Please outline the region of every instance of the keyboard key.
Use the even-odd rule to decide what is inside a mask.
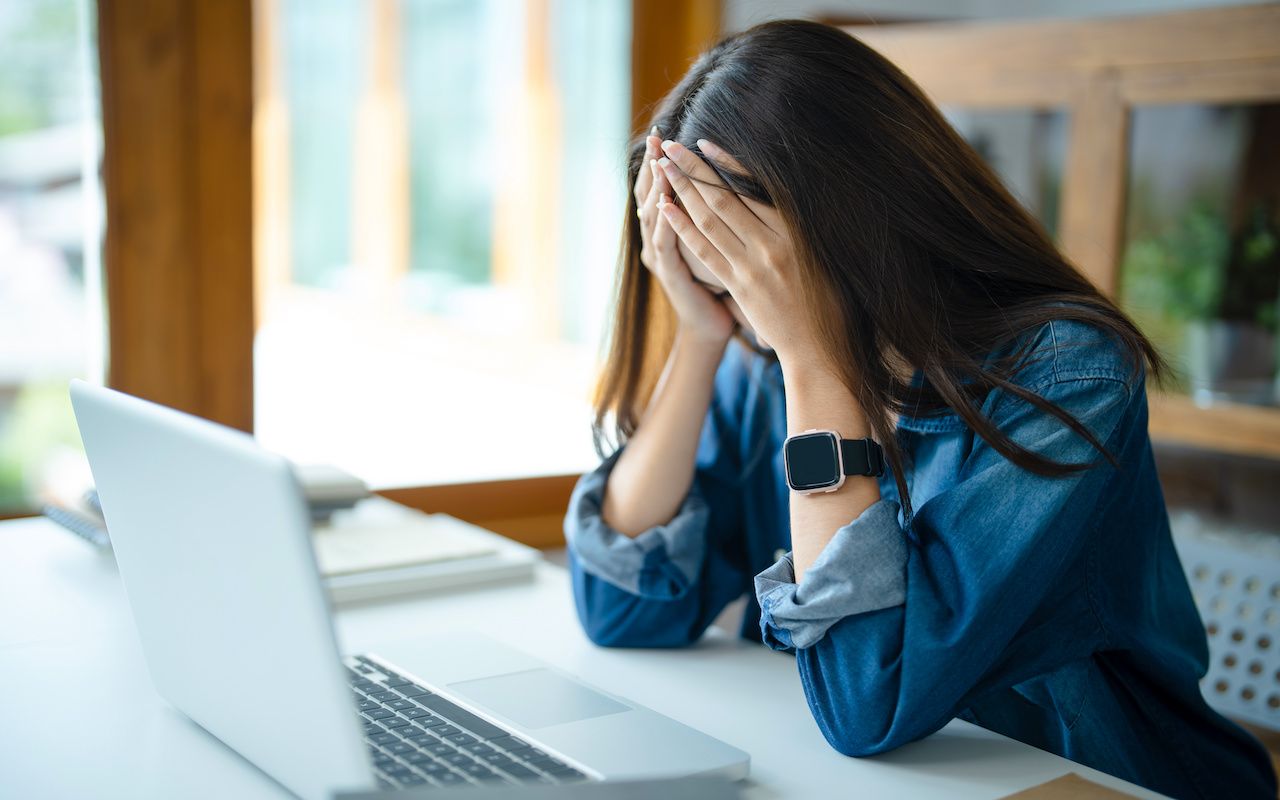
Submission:
[[[371,711],[379,708],[382,706],[378,702],[366,699],[361,699],[358,704],[359,711]]]
[[[477,778],[496,775],[494,771],[483,765],[475,763],[460,766],[461,771],[472,778]]]
[[[421,749],[433,755],[440,756],[448,755],[457,752],[455,749],[448,745],[437,741],[436,743],[424,745]]]
[[[434,758],[429,754],[422,752],[410,752],[401,756],[402,760],[411,765],[432,764],[436,763]]]
[[[420,698],[422,697],[433,696],[430,691],[422,687],[410,684],[412,685],[400,686],[395,689],[400,695],[407,697]]]
[[[497,752],[493,748],[481,742],[473,742],[473,743],[462,745],[460,749],[470,753],[477,757]]]
[[[418,703],[457,724],[469,730],[481,738],[486,739],[507,736],[508,732],[460,707],[448,700],[438,695],[431,695],[418,698]]]
[[[468,734],[460,733],[445,737],[448,741],[456,746],[460,746],[477,742],[478,740],[474,737]]]
[[[431,738],[429,734],[426,730],[413,726],[407,726],[395,729],[396,734],[406,739],[415,741],[430,740]]]
[[[460,729],[452,725],[445,725],[432,728],[432,733],[442,738],[448,737],[456,734],[461,733]]]
[[[523,782],[530,782],[530,780],[536,781],[540,776],[532,770],[518,764],[514,763],[499,767],[502,771]]]
[[[397,741],[383,746],[386,751],[398,755],[404,753],[412,752],[417,749],[412,745],[403,741]]]
[[[547,771],[552,768],[564,766],[563,762],[549,756],[544,756],[539,758],[526,760],[526,764],[540,770]]]
[[[455,785],[465,783],[466,779],[462,776],[456,773],[451,772],[447,772],[432,777],[434,780],[443,785]]]
[[[367,741],[377,745],[383,745],[399,741],[399,738],[391,733],[384,732],[367,737]]]
[[[416,718],[414,720],[417,725],[429,728],[446,725],[446,721],[436,716],[428,714],[428,715]]]
[[[427,778],[421,775],[414,773],[409,773],[409,774],[399,779],[402,786],[411,786],[427,784],[428,782]]]
[[[551,775],[561,782],[568,782],[578,780],[585,780],[586,776],[580,771],[566,765],[552,770],[547,770]]]
[[[455,765],[463,765],[477,763],[468,756],[462,753],[455,752],[452,754],[442,756],[442,760],[447,763]]]
[[[368,712],[364,712],[363,715],[366,719],[373,720],[381,720],[391,718],[394,716],[392,711],[385,709],[378,709]]]
[[[381,720],[381,724],[388,729],[393,729],[399,727],[409,726],[411,721],[398,717],[392,717]]]
[[[507,765],[518,763],[514,759],[507,755],[499,753],[492,753],[479,756],[482,761],[496,767],[503,768]]]
[[[419,707],[411,705],[409,708],[398,711],[399,716],[411,719],[417,719],[423,717],[431,716],[429,712]]]
[[[363,677],[355,679],[350,682],[351,686],[366,693],[379,690],[378,685]]]
[[[375,700],[382,702],[399,699],[399,695],[391,691],[374,691],[369,693],[369,697]]]
[[[383,702],[382,706],[398,711],[403,711],[409,709],[417,709],[418,707],[410,700],[402,698],[397,698]]]
[[[382,683],[389,688],[396,688],[402,686],[410,686],[414,685],[411,681],[399,676],[390,676]]]
[[[489,740],[490,745],[512,752],[517,752],[531,749],[532,746],[514,736],[507,735],[507,736],[493,738]]]

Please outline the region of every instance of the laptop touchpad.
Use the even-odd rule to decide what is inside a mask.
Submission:
[[[466,700],[511,720],[523,727],[533,729],[628,711],[629,707],[583,685],[544,668],[446,684],[448,688]]]

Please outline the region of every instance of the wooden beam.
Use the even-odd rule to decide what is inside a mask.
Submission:
[[[1139,66],[1128,68],[1119,75],[1121,93],[1130,105],[1144,105],[1178,103],[1235,104],[1273,102],[1280,97],[1280,44],[1272,57],[1244,59],[1204,64],[1184,63]]]
[[[1152,391],[1149,395],[1149,433],[1153,440],[1244,456],[1280,459],[1280,412],[1276,408],[1220,402],[1208,407],[1197,406],[1189,397]]]
[[[252,267],[252,2],[246,0],[101,0],[97,7],[102,96],[104,189],[107,221],[104,240],[109,349],[108,382],[113,387],[244,430],[252,429],[253,272]]]
[[[977,83],[981,75],[1008,75],[1010,80],[1031,83],[1042,80],[1051,88],[1052,76],[1111,67],[1122,69],[1157,64],[1226,62],[1274,57],[1280,40],[1280,3],[1208,9],[1146,16],[998,23],[971,21],[846,29],[899,65],[932,94],[934,87],[956,86],[970,81]]]
[[[1120,96],[1117,83],[1108,73],[1094,75],[1072,110],[1066,168],[1063,181],[1060,228],[1062,250],[1105,294],[1114,294],[1126,215],[1125,205],[1129,157],[1128,139],[1129,110]]]

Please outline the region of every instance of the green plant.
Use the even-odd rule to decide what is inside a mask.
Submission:
[[[1276,225],[1277,215],[1274,202],[1260,201],[1253,204],[1245,223],[1232,239],[1231,250],[1226,266],[1219,312],[1223,319],[1253,323],[1274,334],[1277,329],[1277,306],[1280,301],[1280,231]]]
[[[1159,232],[1136,238],[1129,244],[1122,269],[1125,284],[1124,293],[1128,301],[1168,318],[1179,321],[1208,320],[1218,317],[1224,286],[1224,266],[1231,248],[1231,239],[1222,216],[1208,202],[1196,202],[1179,218]]]

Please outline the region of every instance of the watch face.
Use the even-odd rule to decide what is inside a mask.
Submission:
[[[841,479],[837,437],[833,433],[821,432],[792,437],[786,443],[784,450],[788,481],[792,489],[801,491],[835,486]]]

